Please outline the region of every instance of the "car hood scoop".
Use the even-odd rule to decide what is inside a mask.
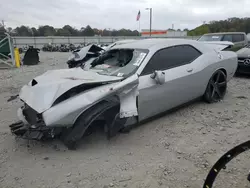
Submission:
[[[85,71],[81,68],[75,68],[71,69],[67,69],[53,70],[48,71],[41,75],[31,80],[29,84],[22,87],[19,95],[20,99],[26,103],[35,110],[39,113],[41,113],[50,108],[56,99],[69,90],[75,87],[80,86],[86,84],[91,84],[96,85],[96,83],[104,83],[118,81],[122,79],[122,77],[120,77],[101,75],[92,71]]]

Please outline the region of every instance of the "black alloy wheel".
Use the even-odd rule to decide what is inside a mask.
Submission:
[[[205,92],[204,97],[207,102],[212,103],[217,102],[223,99],[226,93],[227,86],[227,82],[226,75],[222,70],[217,70],[210,79]]]

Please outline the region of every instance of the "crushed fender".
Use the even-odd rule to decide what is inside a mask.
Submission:
[[[138,110],[136,105],[137,103],[137,99],[138,93],[139,95],[138,88],[139,80],[138,75],[134,75],[124,80],[123,82],[119,83],[112,88],[113,90],[117,90],[118,95],[120,99],[120,118],[130,117],[134,116],[138,116]]]

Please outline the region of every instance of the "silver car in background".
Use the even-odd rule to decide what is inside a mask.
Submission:
[[[23,101],[23,105],[18,111],[19,122],[10,125],[11,131],[18,136],[29,139],[36,139],[36,140],[59,137],[69,149],[74,149],[77,143],[88,131],[101,123],[108,138],[115,136],[120,131],[127,131],[133,125],[149,118],[203,96],[205,101],[210,103],[220,101],[224,97],[227,87],[227,83],[233,76],[237,67],[237,56],[235,52],[227,51],[222,50],[229,45],[221,44],[208,44],[198,41],[179,39],[145,39],[121,45],[114,46],[113,48],[103,53],[91,62],[88,66],[71,69],[51,70],[33,79],[20,90],[19,98]]]
[[[241,49],[236,52],[238,56],[238,67],[236,71],[237,74],[248,74],[249,76],[250,72],[250,44]]]
[[[246,33],[242,32],[223,32],[219,33],[209,33],[205,34],[198,39],[198,41],[226,41],[231,42],[235,45],[229,50],[233,51],[236,51],[242,48],[248,44],[248,39]]]

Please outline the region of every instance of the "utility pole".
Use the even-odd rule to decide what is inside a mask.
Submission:
[[[152,8],[147,8],[145,9],[150,11],[150,35],[151,37],[152,27]]]

